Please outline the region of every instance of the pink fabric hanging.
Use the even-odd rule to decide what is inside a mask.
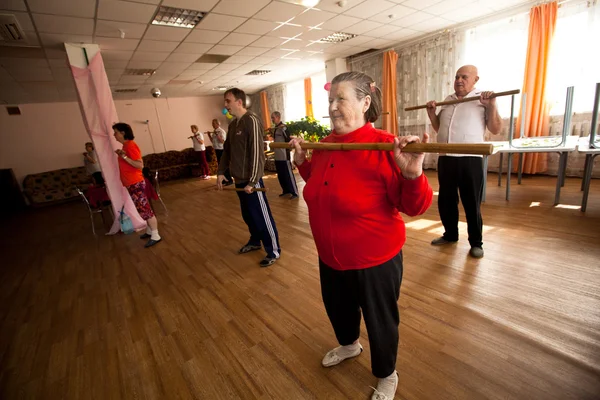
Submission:
[[[122,184],[120,178],[117,157],[114,151],[121,148],[120,144],[114,139],[112,125],[119,121],[100,52],[98,52],[89,63],[88,68],[81,68],[70,65],[75,82],[83,121],[90,137],[94,145],[106,184],[107,192],[111,200],[115,218],[109,234],[115,234],[120,231],[119,214],[124,204],[124,211],[130,218],[135,229],[138,230],[146,227],[146,223],[139,215],[126,189]]]

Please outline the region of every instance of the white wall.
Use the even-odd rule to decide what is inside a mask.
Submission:
[[[20,104],[21,116],[9,116],[4,107],[0,108],[0,168],[12,168],[20,184],[26,175],[63,168],[69,168],[83,165],[82,154],[85,150],[84,143],[90,141],[82,120],[78,102],[65,102],[61,103]],[[120,121],[128,123],[132,126],[136,140],[143,154],[158,153],[168,150],[180,150],[192,146],[191,140],[186,138],[191,134],[190,125],[196,124],[201,131],[212,130],[211,122],[213,118],[218,118],[226,130],[227,120],[222,114],[223,104],[222,95],[202,97],[146,99],[140,100],[119,100],[115,102]],[[149,119],[149,124],[144,123]]]

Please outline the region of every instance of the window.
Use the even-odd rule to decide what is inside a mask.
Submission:
[[[305,107],[304,84],[303,80],[291,82],[286,84],[285,99],[284,106],[285,104],[285,110],[286,122],[298,120],[305,117]]]
[[[328,115],[328,104],[329,102],[328,98],[329,92],[323,88],[327,84],[325,71],[322,72],[311,76],[312,91],[313,109],[314,117],[321,125],[329,126],[330,122]]]
[[[291,121],[298,120],[306,116],[304,85],[304,79],[296,81],[290,82],[286,84],[285,107],[285,115],[287,121]],[[324,88],[326,81],[325,71],[324,71],[311,76],[313,110],[314,118],[322,124],[327,126],[329,125],[328,112],[328,93]]]
[[[600,81],[600,53],[595,48],[593,44],[600,35],[600,5],[588,6],[584,4],[567,7],[562,7],[559,11],[551,54],[547,83],[547,98],[549,102],[551,115],[564,115],[567,87],[574,86],[573,113],[591,112],[593,108],[595,84]]]

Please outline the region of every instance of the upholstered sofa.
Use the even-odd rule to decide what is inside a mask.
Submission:
[[[151,172],[158,171],[160,181],[166,181],[195,176],[199,176],[199,164],[197,160],[195,152],[193,148],[188,148],[180,151],[169,151],[161,153],[150,154],[143,156],[144,166],[150,168]],[[212,146],[206,147],[206,154],[209,165],[210,175],[216,175],[218,166],[215,153]]]
[[[75,185],[85,191],[92,182],[91,178],[87,173],[85,167],[77,167],[51,171],[28,175],[24,178],[23,185],[23,192],[31,205],[34,207],[62,202],[78,198],[78,194],[74,189]]]

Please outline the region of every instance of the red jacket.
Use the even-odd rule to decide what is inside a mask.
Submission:
[[[303,194],[308,207],[310,224],[320,259],[329,266],[339,270],[362,269],[380,265],[394,257],[402,248],[406,239],[405,225],[399,212],[412,216],[423,214],[432,204],[433,191],[424,174],[414,180],[404,179],[393,157],[393,152],[383,151],[314,151],[311,161],[306,161],[297,168],[306,183]],[[368,123],[361,128],[346,135],[331,134],[321,142],[349,143],[354,142],[393,142],[394,136],[384,131],[378,130]]]

